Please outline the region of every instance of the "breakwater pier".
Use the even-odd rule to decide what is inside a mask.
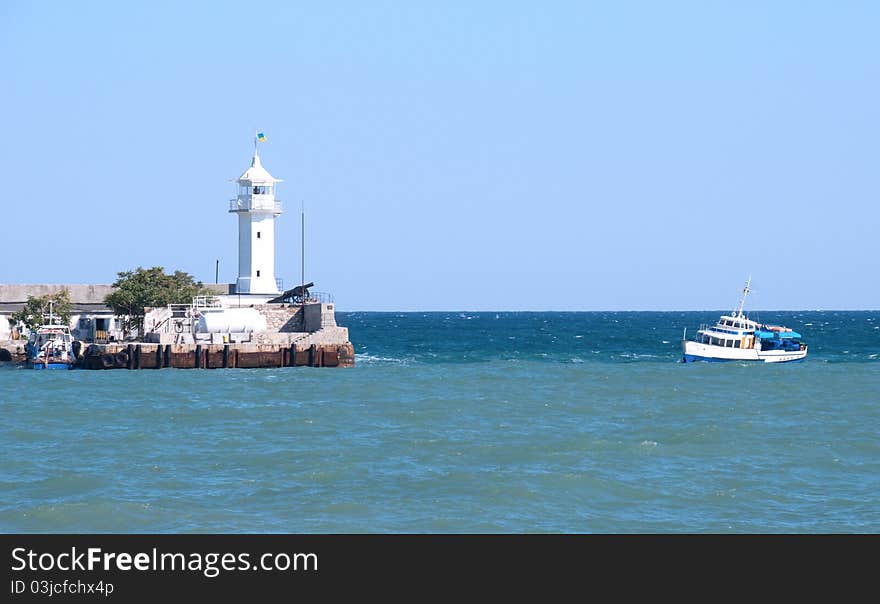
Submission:
[[[108,345],[89,345],[81,356],[77,357],[75,368],[99,370],[108,369],[125,369],[132,370],[169,368],[186,369],[255,368],[270,368],[303,366],[314,367],[348,367],[354,364],[353,348],[350,343],[340,345],[314,344],[301,348],[292,345],[288,347],[278,345],[228,344],[213,345],[189,344],[180,345],[168,344],[131,343]]]
[[[145,315],[142,335],[137,339],[114,337],[111,333],[93,329],[96,319],[84,312],[74,319],[72,352],[73,368],[95,370],[118,369],[155,369],[170,368],[193,369],[287,367],[350,367],[354,365],[354,351],[347,328],[336,324],[334,305],[326,294],[313,294],[298,287],[270,301],[264,297],[228,295],[196,297],[190,304],[173,304],[148,310]],[[0,339],[0,363],[26,364],[26,339]],[[296,303],[281,301],[295,299]]]
[[[283,291],[283,280],[275,277],[275,222],[284,210],[276,194],[280,180],[272,176],[262,164],[257,145],[265,137],[255,137],[252,163],[236,181],[236,196],[224,206],[238,221],[238,277],[234,283],[219,283],[217,259],[215,266],[215,282],[177,295],[144,295],[165,276],[163,267],[119,273],[120,279],[115,284],[0,284],[0,363],[29,363],[36,368],[134,369],[189,368],[197,369],[314,366],[318,367],[346,367],[354,365],[354,353],[347,329],[336,324],[332,295],[309,291],[314,282],[305,283],[305,215],[301,217],[303,249],[300,285]],[[32,318],[46,311],[22,311],[33,303],[44,304],[46,297],[62,294],[65,301],[64,324],[49,311],[49,325],[35,323]],[[183,302],[193,294],[191,301],[157,306],[171,300]],[[113,299],[121,291],[123,303]],[[151,286],[144,283],[144,272]]]

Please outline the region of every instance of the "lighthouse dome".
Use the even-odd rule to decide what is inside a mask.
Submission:
[[[238,178],[239,182],[260,183],[269,183],[282,182],[281,180],[275,178],[262,166],[259,155],[255,154],[253,158],[251,166]]]

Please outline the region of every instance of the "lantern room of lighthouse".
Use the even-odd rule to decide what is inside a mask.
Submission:
[[[238,194],[236,199],[231,200],[229,212],[237,214],[239,222],[239,272],[236,284],[236,292],[240,294],[276,294],[281,291],[274,275],[275,262],[274,221],[282,212],[281,202],[275,197],[276,184],[282,181],[273,177],[262,165],[256,144],[251,165],[238,179]]]

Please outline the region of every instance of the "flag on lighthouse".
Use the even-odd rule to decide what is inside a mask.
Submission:
[[[266,137],[264,133],[262,132],[258,132],[257,135],[257,140],[260,142],[264,142],[266,141]]]

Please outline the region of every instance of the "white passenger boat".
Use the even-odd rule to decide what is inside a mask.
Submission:
[[[714,326],[702,325],[693,340],[687,340],[686,329],[682,340],[683,362],[708,361],[748,361],[781,362],[799,361],[807,356],[807,347],[800,334],[787,327],[763,324],[749,319],[743,312],[746,297],[750,291],[750,277],[745,285],[738,309],[730,315],[722,315]]]

